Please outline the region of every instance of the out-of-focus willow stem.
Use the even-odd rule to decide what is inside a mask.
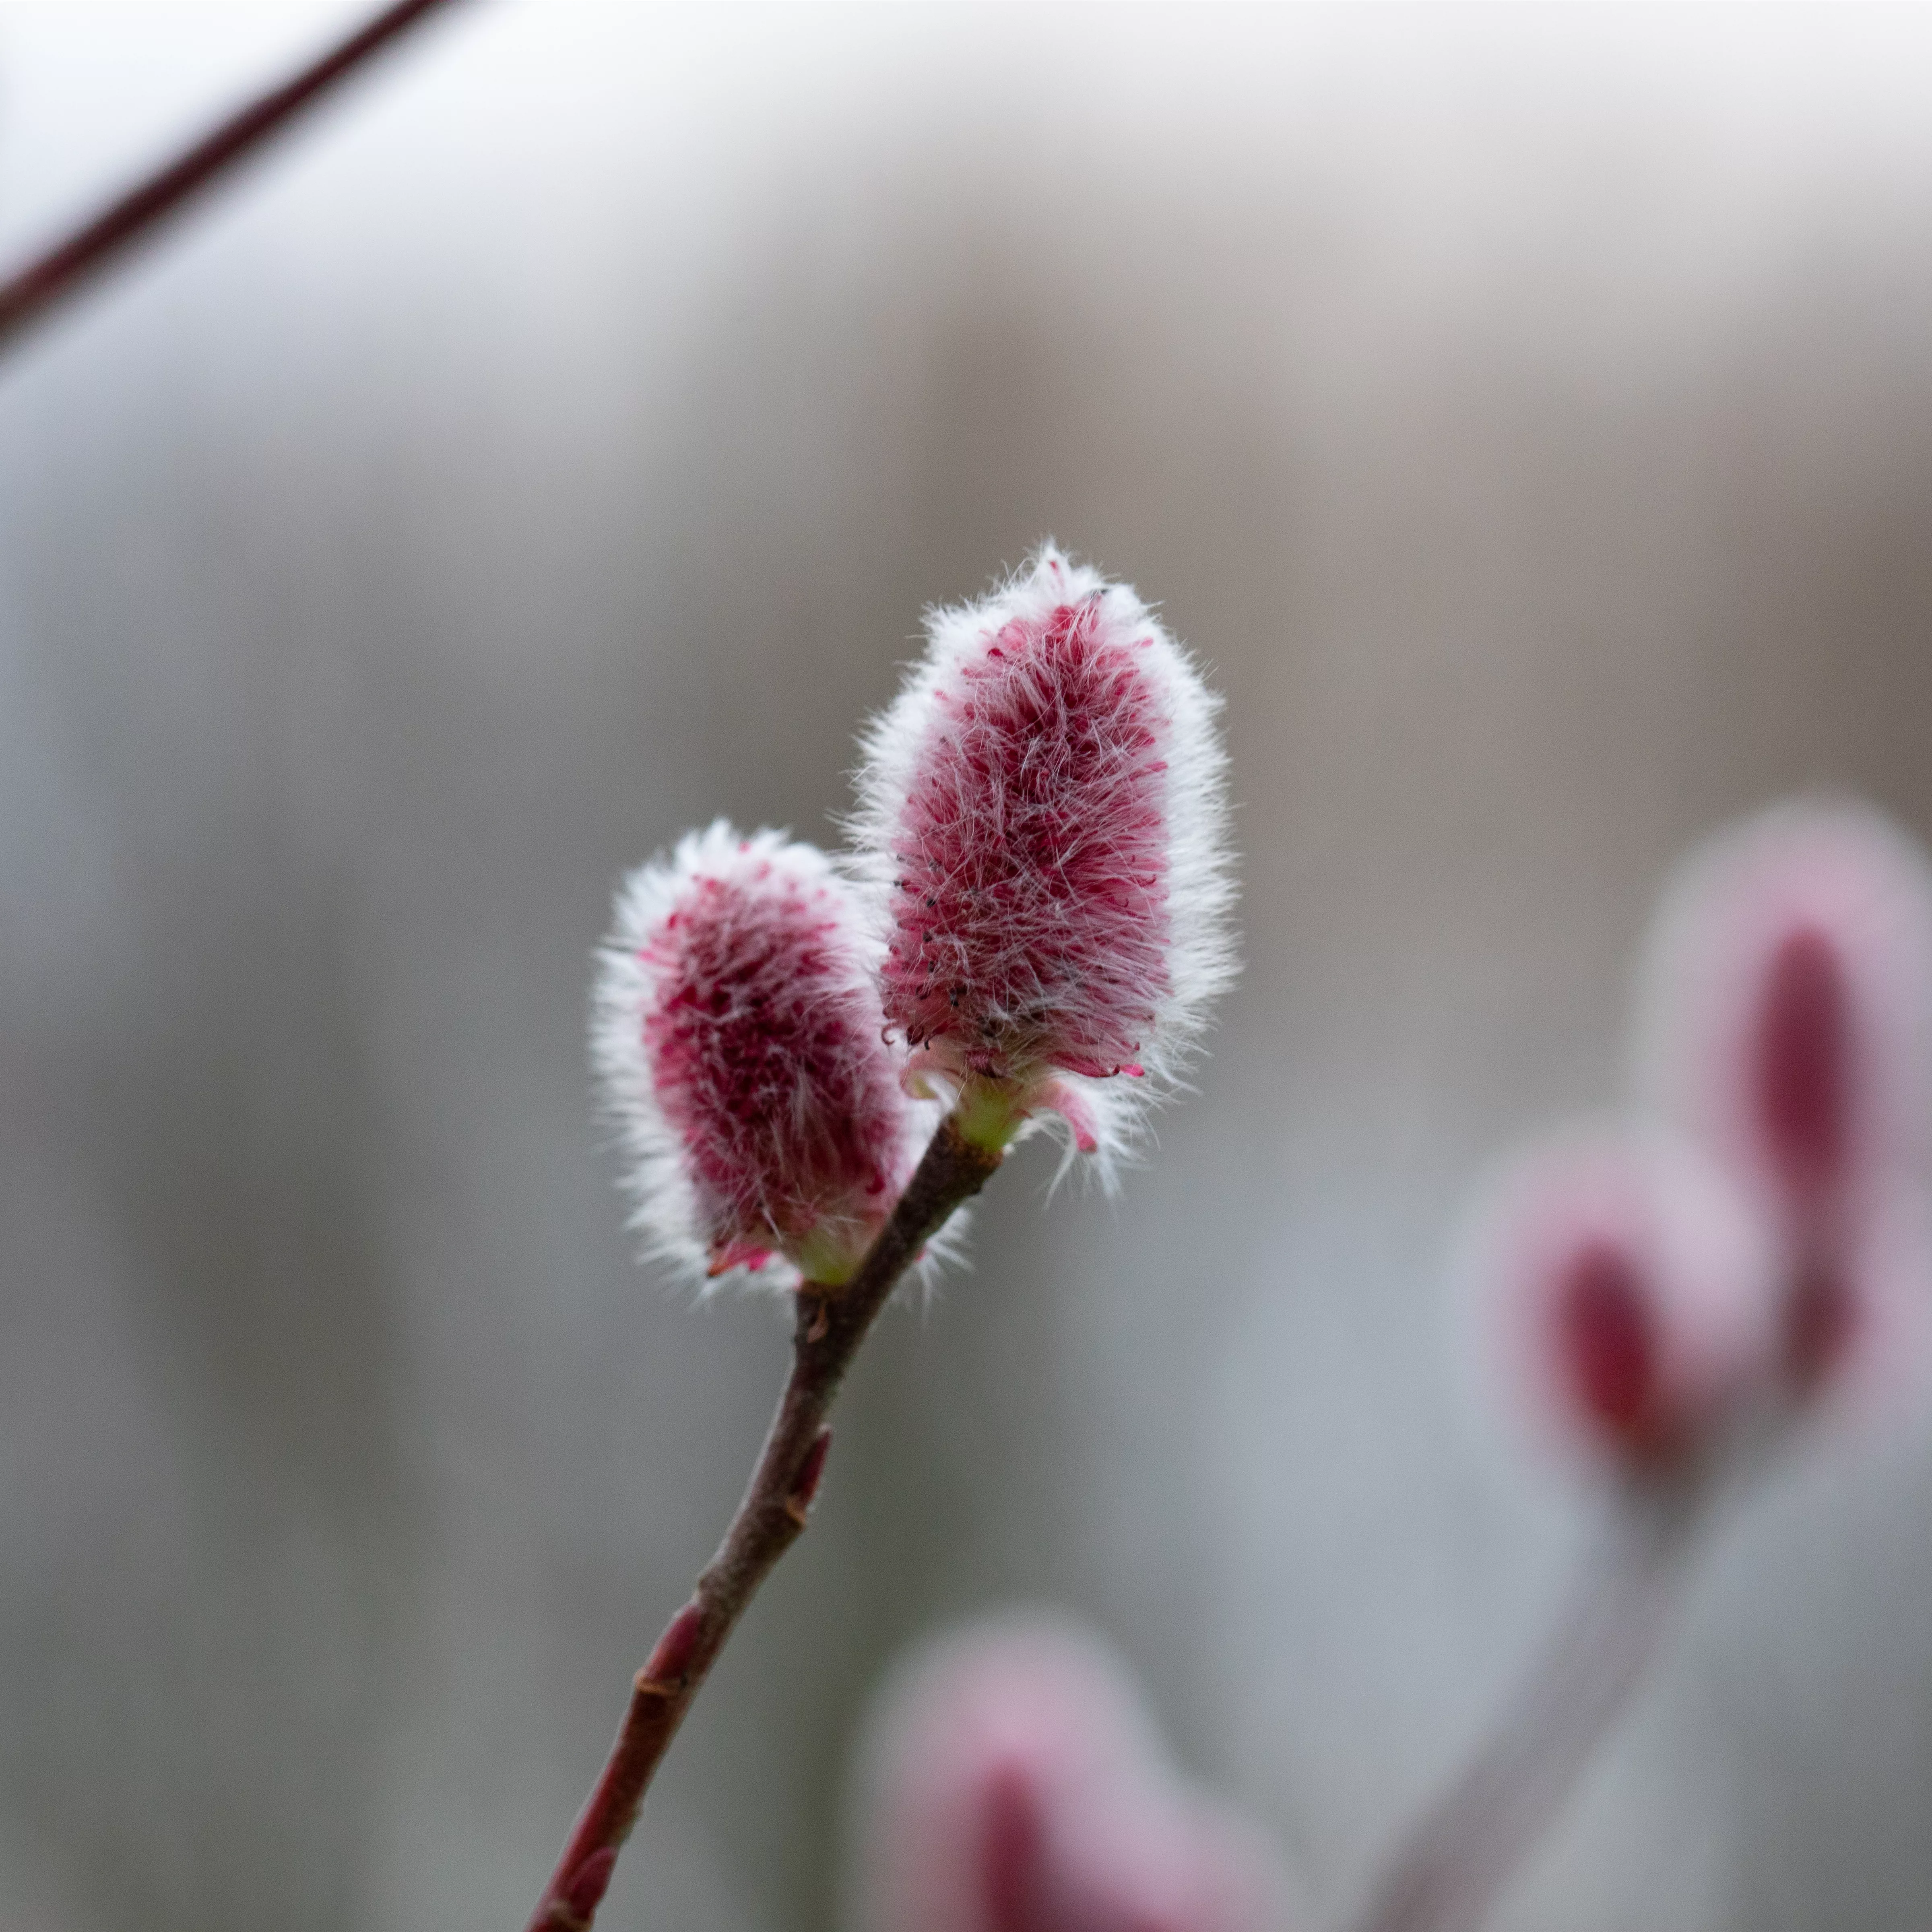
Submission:
[[[1699,1495],[1688,1488],[1681,1492],[1634,1490],[1625,1493],[1594,1558],[1586,1564],[1562,1615],[1495,1730],[1399,1846],[1355,1924],[1355,1932],[1476,1932],[1514,1870],[1558,1815],[1590,1758],[1643,1672],[1676,1600],[1686,1555],[1702,1515]]]
[[[670,1622],[634,1683],[629,1705],[604,1768],[530,1924],[530,1932],[584,1932],[592,1923],[650,1780],[709,1670],[760,1584],[804,1528],[830,1442],[824,1418],[856,1353],[895,1286],[922,1248],[960,1204],[977,1192],[1000,1163],[1001,1153],[965,1138],[950,1118],[938,1130],[893,1213],[852,1281],[838,1288],[804,1286],[798,1292],[792,1370],[752,1480],[718,1552],[699,1577],[693,1597]]]
[[[407,29],[438,10],[447,10],[454,0],[398,0],[287,80],[250,103],[0,284],[0,354],[12,346],[34,320],[223,174],[248,157]]]

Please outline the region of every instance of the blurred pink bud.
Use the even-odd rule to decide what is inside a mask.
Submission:
[[[630,876],[617,896],[615,932],[602,952],[594,1023],[594,1054],[631,1156],[638,1220],[656,1251],[711,1276],[742,1266],[788,1287],[800,1278],[836,1282],[849,1276],[895,1202],[918,1154],[914,1108],[902,1090],[898,1062],[885,1044],[872,955],[854,894],[820,851],[767,830],[742,838],[722,821]]]
[[[1923,1172],[1932,1109],[1932,884],[1917,847],[1870,808],[1848,804],[1782,805],[1722,834],[1690,857],[1667,894],[1647,962],[1643,1071],[1651,1090],[1664,1108],[1754,1177],[1788,1220],[1825,1214],[1893,1173]]]
[[[1132,1684],[1109,1652],[1072,1627],[1042,1620],[1013,1620],[987,1625],[934,1645],[896,1675],[875,1714],[861,1766],[855,1906],[861,1932],[1279,1932],[1286,1888],[1277,1864],[1258,1834],[1178,1782],[1167,1766]]]
[[[913,1075],[978,1091],[1011,1126],[1036,1109],[1059,1114],[1082,1150],[1109,1155],[1122,1144],[1148,1090],[1171,1084],[1234,970],[1223,754],[1214,723],[1219,705],[1186,656],[1135,595],[1048,545],[1006,585],[979,604],[932,612],[926,654],[865,739],[855,832],[885,907],[885,1013],[914,1052]]]
[[[1688,862],[1666,899],[1647,964],[1642,1073],[1651,1095],[1738,1172],[1778,1227],[1785,1246],[1783,1348],[1791,1384],[1801,1393],[1871,1366],[1870,1352],[1895,1343],[1909,1276],[1924,1269],[1898,1232],[1918,1221],[1908,1201],[1924,1186],[1932,1111],[1932,880],[1918,848],[1875,812],[1856,805],[1792,804],[1775,808],[1718,836]]]
[[[1498,1358],[1534,1424],[1631,1474],[1662,1473],[1682,1466],[1717,1444],[1746,1400],[1771,1387],[1774,1259],[1770,1241],[1744,1200],[1694,1148],[1661,1136],[1604,1130],[1560,1142],[1521,1160],[1500,1182],[1481,1220],[1474,1263]]]

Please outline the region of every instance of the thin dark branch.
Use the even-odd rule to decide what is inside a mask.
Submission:
[[[949,1119],[939,1130],[894,1212],[851,1283],[836,1290],[806,1286],[799,1292],[792,1370],[752,1478],[718,1551],[700,1576],[692,1598],[670,1622],[634,1683],[629,1706],[602,1774],[531,1921],[529,1932],[587,1932],[650,1780],[709,1670],[759,1586],[803,1529],[830,1444],[824,1418],[861,1343],[904,1271],[956,1208],[978,1192],[1000,1164],[1000,1155],[966,1142]]]
[[[398,0],[290,80],[250,103],[0,284],[0,352],[4,352],[37,318],[224,173],[245,159],[402,33],[454,0]]]

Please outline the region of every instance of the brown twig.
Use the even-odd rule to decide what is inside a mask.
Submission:
[[[798,1293],[792,1370],[752,1480],[718,1551],[699,1577],[693,1597],[670,1622],[634,1684],[628,1708],[606,1763],[532,1919],[529,1932],[584,1932],[591,1924],[651,1778],[715,1660],[760,1584],[803,1529],[830,1444],[824,1420],[861,1342],[904,1270],[957,1207],[977,1192],[1000,1163],[1000,1154],[966,1141],[950,1119],[938,1130],[897,1207],[851,1282],[836,1290],[805,1286]]]
[[[452,0],[398,0],[290,79],[247,105],[104,208],[98,214],[0,284],[0,352],[4,352],[38,317],[222,174],[242,161],[400,34]]]
[[[1552,1635],[1495,1731],[1401,1844],[1356,1924],[1358,1932],[1476,1932],[1512,1872],[1558,1814],[1594,1750],[1642,1674],[1672,1606],[1702,1499],[1695,1490],[1627,1494],[1604,1545],[1588,1566]]]

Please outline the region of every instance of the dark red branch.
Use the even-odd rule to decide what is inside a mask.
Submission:
[[[246,158],[404,32],[453,0],[398,0],[286,82],[253,101],[0,285],[0,352],[4,350],[36,318],[225,172]]]
[[[792,1370],[750,1484],[718,1551],[700,1576],[692,1599],[673,1618],[633,1684],[628,1708],[604,1768],[531,1921],[529,1932],[585,1932],[592,1923],[650,1780],[708,1672],[760,1584],[804,1528],[830,1442],[824,1419],[859,1347],[905,1270],[958,1204],[979,1192],[1002,1157],[964,1140],[950,1120],[940,1128],[895,1211],[850,1284],[833,1290],[806,1285],[798,1293]]]

